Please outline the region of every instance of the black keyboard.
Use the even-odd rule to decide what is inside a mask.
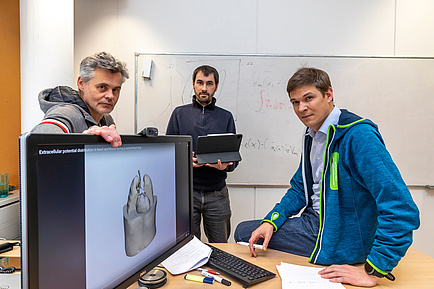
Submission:
[[[245,260],[221,250],[211,245],[207,244],[212,250],[208,263],[212,267],[218,270],[219,272],[231,277],[236,280],[243,284],[243,287],[245,287],[273,278],[276,274],[264,269]]]

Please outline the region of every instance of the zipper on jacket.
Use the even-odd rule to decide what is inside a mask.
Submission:
[[[204,126],[204,121],[205,107],[202,107],[201,123],[201,126]]]
[[[329,147],[335,136],[337,128],[344,129],[353,125],[358,122],[366,120],[366,118],[362,118],[349,124],[345,125],[330,125],[327,132],[327,141],[324,153],[323,171],[322,173],[320,189],[320,210],[319,215],[320,223],[318,235],[314,250],[313,250],[311,255],[308,261],[315,264],[321,250],[321,245],[322,235],[324,223],[324,218],[325,212],[324,214],[325,200],[323,194],[325,179],[325,169],[328,164],[329,160],[327,158],[327,164],[326,161],[327,152],[329,149]],[[329,140],[331,127],[333,130],[333,138],[331,141]]]
[[[330,125],[327,132],[327,136],[326,138],[327,140],[324,152],[323,163],[323,167],[320,185],[320,200],[319,221],[320,221],[318,234],[317,239],[314,250],[313,250],[308,262],[315,263],[321,249],[317,247],[321,247],[321,243],[320,239],[322,239],[322,235],[324,219],[324,212],[325,200],[323,194],[325,190],[324,188],[325,180],[325,173],[328,163],[328,153],[331,142],[330,139],[330,131],[332,127],[334,131],[333,136],[334,137],[336,130],[335,126],[331,125]],[[314,260],[313,261],[314,255],[316,255]],[[318,249],[318,253],[316,253],[317,251]]]

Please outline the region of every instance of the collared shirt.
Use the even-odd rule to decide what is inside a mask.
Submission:
[[[335,106],[318,131],[316,132],[311,128],[308,129],[308,133],[312,138],[312,144],[310,156],[311,165],[312,169],[313,183],[313,191],[314,193],[311,198],[312,199],[313,207],[315,211],[319,212],[320,206],[320,184],[322,176],[323,165],[324,157],[324,152],[326,144],[327,132],[329,125],[337,125],[341,113],[340,109]]]

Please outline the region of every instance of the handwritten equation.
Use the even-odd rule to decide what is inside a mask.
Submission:
[[[260,96],[260,100],[259,107],[255,112],[264,112],[267,110],[278,110],[282,111],[287,110],[292,110],[292,106],[290,102],[289,103],[289,98],[282,101],[275,98],[265,96],[265,90],[261,90],[259,96]]]
[[[253,82],[253,88],[260,88],[259,95],[259,100],[258,107],[254,112],[260,112],[264,113],[268,110],[280,111],[287,110],[291,110],[293,105],[289,102],[289,98],[286,94],[283,85],[285,82],[280,78],[274,79],[271,75],[265,74],[259,74],[254,77]]]
[[[250,138],[245,142],[244,141],[243,146],[245,149],[254,150],[263,150],[275,153],[287,154],[297,156],[297,157],[301,156],[302,151],[300,147],[292,146],[294,145],[284,144],[280,144],[276,142],[272,141],[267,138],[263,139]]]

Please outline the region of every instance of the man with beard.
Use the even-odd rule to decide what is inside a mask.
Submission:
[[[203,217],[204,231],[210,243],[222,243],[227,242],[230,234],[230,220],[231,214],[229,198],[226,182],[227,172],[233,171],[239,162],[220,163],[220,159],[217,164],[197,164],[197,159],[194,154],[196,148],[198,136],[203,136],[209,134],[236,133],[235,123],[232,114],[228,111],[215,105],[216,99],[213,97],[218,87],[219,81],[219,75],[216,69],[207,65],[196,68],[193,74],[193,86],[195,95],[193,97],[192,103],[175,108],[169,121],[166,133],[168,135],[188,135],[192,136],[193,144],[193,183],[194,211],[192,232],[199,240],[201,236],[200,226],[202,215]]]

